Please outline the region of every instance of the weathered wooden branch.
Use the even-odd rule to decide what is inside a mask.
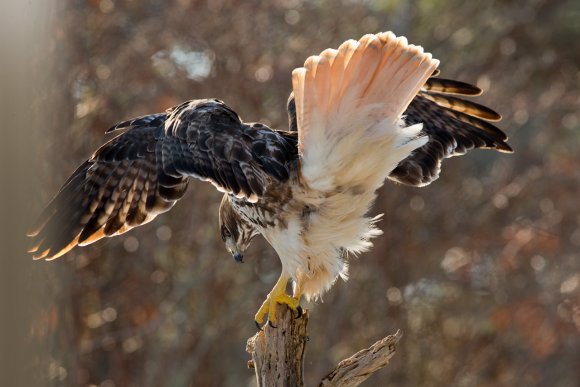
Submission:
[[[258,387],[285,387],[304,386],[303,369],[305,349],[308,338],[307,332],[308,314],[306,310],[301,318],[295,318],[292,312],[283,305],[278,310],[278,321],[276,329],[267,325],[266,327],[248,340],[246,350],[252,355],[252,360],[248,361],[248,367],[255,369]],[[374,343],[371,347],[362,350],[342,361],[320,383],[321,387],[337,386],[346,387],[357,386],[377,371],[386,366],[394,355],[402,335],[402,331],[397,331],[397,333],[386,337]]]
[[[370,377],[373,373],[386,366],[394,355],[396,351],[398,343],[402,337],[402,333],[399,329],[394,335],[390,335],[376,342],[370,347],[360,351],[339,363],[336,368],[325,377],[320,384],[321,387],[335,386],[348,387],[352,387],[357,386]]]

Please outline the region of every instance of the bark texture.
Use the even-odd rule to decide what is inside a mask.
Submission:
[[[268,325],[248,340],[246,349],[252,356],[252,360],[249,361],[248,366],[255,369],[258,387],[285,387],[296,386],[300,387],[304,386],[303,373],[303,363],[306,343],[308,339],[307,332],[308,312],[304,311],[303,315],[299,318],[295,318],[292,311],[288,309],[284,304],[277,309],[278,320],[276,329]]]
[[[285,306],[279,306],[278,311],[278,324],[276,328],[267,325],[247,341],[246,351],[251,354],[252,358],[248,363],[248,368],[254,368],[258,387],[300,387],[304,386],[304,359],[306,344],[309,339],[307,333],[308,313],[306,309],[300,318],[295,318],[292,311]],[[332,386],[349,387],[357,386],[370,377],[373,373],[386,366],[395,353],[403,332],[399,330],[394,335],[390,335],[378,341],[368,348],[362,350],[342,361],[320,382],[319,387],[328,387]]]

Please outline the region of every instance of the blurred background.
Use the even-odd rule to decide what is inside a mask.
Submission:
[[[225,101],[247,121],[260,121],[278,128],[287,128],[285,103],[291,88],[290,72],[309,56],[366,33],[391,30],[424,47],[441,60],[441,75],[477,84],[487,92],[477,100],[505,115],[500,125],[510,136],[513,156],[480,150],[444,162],[441,179],[422,189],[385,184],[373,212],[386,214],[373,250],[352,261],[349,282],[339,281],[320,303],[304,305],[311,310],[305,370],[307,385],[316,385],[337,362],[400,328],[405,333],[399,350],[389,366],[371,378],[365,385],[430,386],[580,386],[580,46],[580,3],[576,0],[550,0],[465,2],[461,0],[223,1],[172,0],[160,1],[69,0],[46,2],[9,2],[2,41],[6,48],[2,93],[2,253],[2,386],[253,386],[253,371],[246,368],[245,340],[256,332],[252,317],[279,275],[280,263],[272,248],[259,237],[247,252],[245,265],[236,265],[218,238],[217,211],[221,197],[209,184],[194,183],[173,210],[129,234],[75,250],[55,262],[32,262],[25,251],[25,229],[75,168],[109,137],[102,132],[117,121],[164,110],[187,99],[216,97]]]

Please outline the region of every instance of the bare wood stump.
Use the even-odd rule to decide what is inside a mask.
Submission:
[[[306,343],[308,339],[306,328],[308,320],[308,311],[305,310],[301,318],[295,318],[292,311],[288,309],[284,304],[277,309],[278,320],[276,329],[268,325],[248,340],[246,349],[252,356],[252,360],[248,361],[248,366],[255,369],[258,386],[263,387],[274,386],[278,387],[303,386],[303,361]]]
[[[246,351],[251,354],[252,360],[248,361],[248,367],[255,370],[258,387],[300,387],[304,386],[303,369],[305,349],[308,338],[307,332],[308,314],[306,310],[301,318],[295,318],[292,312],[285,306],[279,306],[278,311],[278,326],[274,328],[267,325],[247,341]],[[368,348],[362,350],[342,361],[321,381],[319,387],[328,387],[332,386],[349,387],[357,386],[368,378],[375,372],[386,366],[394,355],[402,335],[401,330],[378,341]]]

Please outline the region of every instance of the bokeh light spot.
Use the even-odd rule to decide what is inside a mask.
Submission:
[[[129,236],[124,240],[123,245],[124,249],[129,253],[133,253],[137,251],[139,247],[139,242],[137,238],[133,236]]]

